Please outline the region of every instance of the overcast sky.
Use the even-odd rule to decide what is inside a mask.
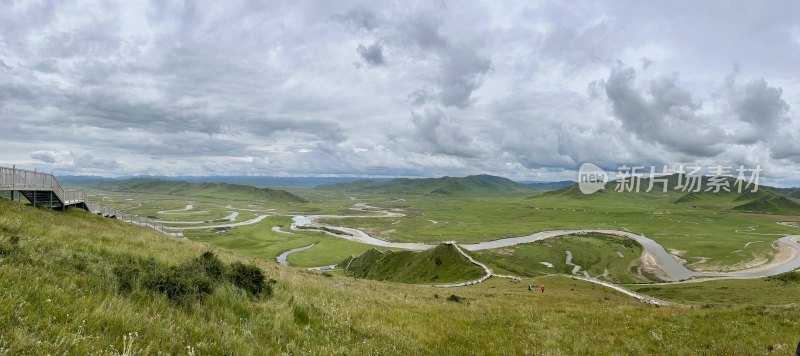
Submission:
[[[0,1],[0,162],[64,174],[121,175],[300,175],[429,176],[487,173],[528,180],[573,179],[575,169],[585,161],[612,168],[620,164],[762,165],[769,183],[800,186],[800,4],[796,1],[650,1],[555,2],[459,1],[386,2],[314,1],[263,2],[259,1]]]

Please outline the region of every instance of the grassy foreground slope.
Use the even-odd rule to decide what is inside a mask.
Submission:
[[[204,300],[187,306],[176,305],[159,293],[120,293],[111,269],[121,261],[131,258],[153,259],[158,264],[178,266],[210,250],[207,245],[193,241],[173,239],[145,229],[77,211],[63,213],[35,209],[0,199],[0,349],[7,354],[171,353],[228,354],[268,354],[289,353],[334,354],[601,354],[622,353],[645,354],[755,354],[777,349],[787,353],[796,344],[800,322],[800,308],[796,304],[776,306],[762,305],[758,300],[711,308],[648,306],[603,287],[561,277],[540,277],[532,282],[546,284],[546,293],[530,294],[522,284],[494,278],[480,285],[448,290],[323,275],[232,255],[217,250],[216,254],[227,264],[240,261],[254,264],[276,281],[273,298],[254,298],[236,288],[219,287]],[[450,293],[465,298],[458,303],[445,300]],[[764,290],[758,298],[768,298],[771,290]]]
[[[337,265],[337,269],[343,270],[345,274],[359,278],[408,283],[435,283],[460,282],[478,279],[484,275],[483,269],[471,263],[467,258],[460,254],[454,246],[449,244],[441,244],[429,250],[416,252],[412,251],[380,251],[376,249],[371,249],[354,258],[349,258]]]
[[[257,188],[252,186],[224,183],[191,183],[183,181],[174,181],[146,178],[135,178],[119,181],[113,181],[98,183],[97,188],[120,192],[143,192],[155,194],[175,195],[189,197],[210,197],[225,196],[231,199],[242,200],[265,200],[269,201],[302,203],[308,200],[284,190],[265,188]]]

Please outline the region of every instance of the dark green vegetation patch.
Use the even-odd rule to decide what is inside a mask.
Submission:
[[[197,302],[202,302],[208,295],[212,294],[215,288],[227,282],[245,291],[254,297],[258,296],[271,297],[274,280],[268,280],[258,267],[237,262],[227,266],[209,251],[194,259],[178,266],[167,266],[150,259],[145,259],[129,257],[121,259],[112,269],[120,293],[129,293],[142,290],[160,293],[176,304],[186,305]]]
[[[787,272],[783,273],[773,276],[767,278],[768,281],[774,281],[779,282],[785,284],[796,284],[800,283],[800,272],[796,271],[791,272]]]
[[[473,280],[482,277],[484,272],[481,268],[469,262],[469,260],[459,253],[453,245],[441,244],[429,250],[419,252],[407,251],[380,251],[376,249],[371,249],[361,255],[354,258],[349,258],[339,264],[336,269],[344,270],[345,274],[358,278],[410,283],[440,283],[457,282]]]

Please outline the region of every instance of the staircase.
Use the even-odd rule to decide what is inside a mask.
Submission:
[[[90,204],[86,195],[82,190],[64,190],[53,174],[51,174],[28,170],[18,169],[15,166],[10,168],[6,167],[0,167],[0,191],[6,191],[10,192],[12,200],[21,200],[21,197],[25,197],[32,205],[64,210],[66,207],[73,206],[95,213],[100,213],[100,207],[94,207]]]
[[[67,206],[56,197],[54,195],[52,191],[19,191],[32,204],[36,206],[44,206],[53,209],[63,209]]]

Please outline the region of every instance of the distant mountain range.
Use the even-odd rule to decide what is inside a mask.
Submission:
[[[365,180],[352,182],[321,185],[316,188],[322,190],[331,190],[372,193],[406,194],[440,196],[453,196],[507,193],[532,194],[538,192],[535,188],[515,182],[506,178],[488,175],[471,175],[473,176],[461,177],[421,178],[417,179],[401,178],[385,181]]]
[[[170,177],[166,176],[128,176],[116,178],[111,178],[95,176],[59,176],[58,178],[61,183],[68,186],[91,186],[99,183],[113,181],[119,181],[129,179],[155,179],[171,181],[182,181],[195,183],[204,182],[213,182],[248,185],[258,187],[288,187],[292,186],[303,187],[311,187],[325,184],[351,182],[366,179],[361,177],[285,177],[263,176],[174,176]],[[394,178],[370,178],[371,180],[380,181],[387,181]]]
[[[313,187],[322,185],[362,181],[385,182],[399,178],[374,178],[352,177],[287,177],[265,176],[143,176],[127,176],[116,178],[111,178],[96,176],[67,176],[58,176],[60,182],[68,186],[91,186],[98,183],[137,178],[156,179],[172,181],[183,181],[196,183],[201,182],[214,182],[249,185],[259,187]],[[576,183],[573,181],[518,181],[517,183],[544,191],[558,189]]]
[[[308,202],[306,199],[284,190],[254,187],[246,185],[223,183],[193,183],[182,181],[172,181],[148,178],[132,178],[134,179],[104,181],[93,184],[96,188],[120,192],[139,192],[155,194],[174,195],[193,197],[226,197],[232,199],[261,200],[300,203]]]

